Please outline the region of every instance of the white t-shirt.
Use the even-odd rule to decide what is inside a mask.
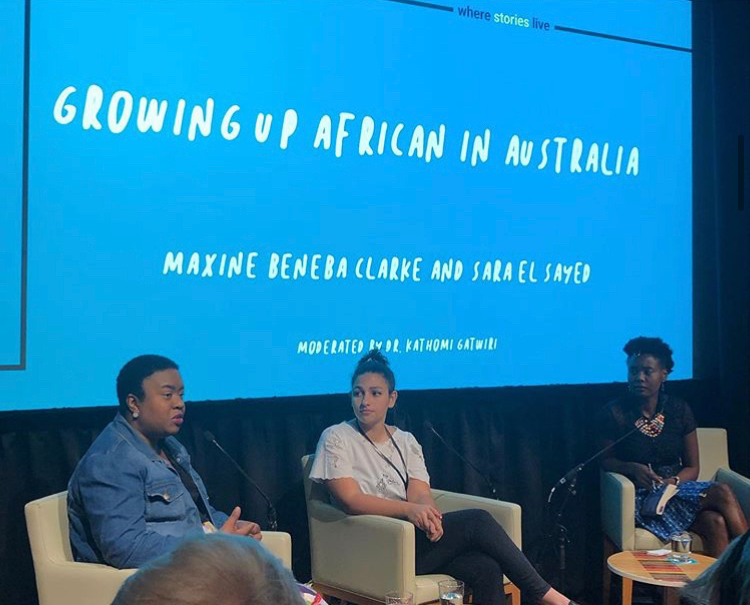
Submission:
[[[310,475],[311,479],[317,482],[331,479],[352,478],[357,481],[363,493],[393,500],[406,501],[406,489],[403,481],[396,471],[383,457],[387,457],[403,475],[429,483],[429,477],[425,464],[422,448],[412,434],[396,428],[393,434],[393,439],[381,444],[370,443],[359,431],[355,423],[356,419],[326,428],[320,437]],[[392,442],[395,441],[403,456],[403,462]]]

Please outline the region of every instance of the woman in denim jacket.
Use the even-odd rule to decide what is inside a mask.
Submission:
[[[76,561],[102,563],[119,568],[133,568],[170,551],[185,537],[194,533],[219,531],[261,539],[260,527],[255,523],[239,520],[240,510],[237,506],[229,517],[211,506],[202,480],[192,467],[188,453],[174,436],[179,432],[185,415],[184,386],[176,363],[158,355],[143,355],[128,362],[119,373],[117,380],[119,411],[115,418],[95,440],[74,471],[68,486],[68,512],[71,545]]]

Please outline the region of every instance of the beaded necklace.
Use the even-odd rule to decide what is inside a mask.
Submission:
[[[660,412],[650,419],[641,416],[636,420],[635,425],[641,433],[649,437],[654,438],[658,437],[661,433],[664,427],[665,422],[665,418],[662,412]]]
[[[641,412],[639,418],[635,421],[635,425],[641,433],[651,438],[656,438],[661,434],[665,424],[665,417],[663,412],[666,399],[666,395],[660,395],[654,415],[650,418]]]

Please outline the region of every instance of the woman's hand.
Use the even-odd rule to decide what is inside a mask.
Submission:
[[[653,483],[662,484],[665,480],[653,471],[649,466],[638,463],[630,463],[630,467],[628,473],[635,483],[637,487],[648,489],[652,489]]]
[[[417,527],[425,532],[429,540],[434,542],[439,540],[443,536],[442,515],[433,505],[413,503],[408,512],[407,519]]]
[[[262,541],[262,533],[259,524],[251,521],[247,521],[239,519],[236,523],[236,527],[242,530],[248,529],[249,533],[244,535],[247,535],[258,541]]]
[[[259,541],[262,540],[262,535],[259,524],[253,522],[245,521],[239,519],[241,512],[240,507],[235,507],[227,520],[222,526],[220,530],[221,532],[235,535],[248,536]]]

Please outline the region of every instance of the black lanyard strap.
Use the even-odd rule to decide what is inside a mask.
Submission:
[[[385,428],[391,442],[395,448],[402,462],[404,469],[404,473],[402,473],[389,457],[387,457],[367,435],[362,429],[358,420],[356,422],[357,428],[360,433],[372,446],[375,450],[396,472],[403,483],[406,491],[408,492],[409,479],[408,476],[408,469],[403,455],[401,451],[387,427]]]

